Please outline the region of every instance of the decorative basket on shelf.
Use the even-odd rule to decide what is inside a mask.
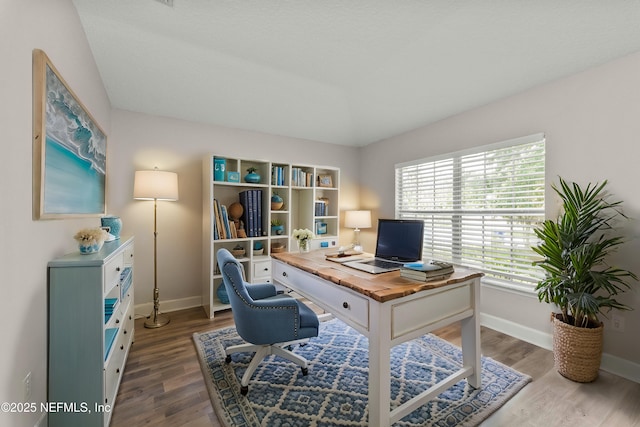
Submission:
[[[274,253],[280,253],[285,251],[286,249],[285,245],[281,243],[275,243],[271,245],[271,252]]]
[[[232,255],[237,258],[245,255],[246,252],[244,248],[240,246],[235,246],[231,251]]]

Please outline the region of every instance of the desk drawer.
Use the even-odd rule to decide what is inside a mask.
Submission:
[[[274,280],[281,283],[310,300],[339,318],[348,322],[353,322],[365,329],[369,330],[369,302],[366,298],[348,289],[275,260],[274,265]]]
[[[470,316],[474,312],[473,299],[473,280],[464,283],[433,289],[416,296],[407,301],[393,304],[391,309],[392,325],[392,338],[397,339],[446,319],[466,313]]]

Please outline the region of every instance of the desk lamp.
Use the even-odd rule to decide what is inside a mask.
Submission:
[[[368,210],[354,210],[352,211],[347,211],[345,214],[345,227],[350,228],[354,228],[354,236],[353,249],[356,251],[362,251],[362,246],[360,240],[360,228],[371,228],[371,212]]]
[[[158,328],[167,324],[170,320],[168,316],[159,313],[159,291],[157,281],[157,200],[174,201],[178,200],[178,181],[176,173],[160,171],[156,167],[153,171],[136,171],[134,181],[134,199],[143,200],[154,200],[154,250],[153,254],[154,260],[154,288],[153,295],[154,305],[152,313],[150,314],[144,324],[145,328]]]

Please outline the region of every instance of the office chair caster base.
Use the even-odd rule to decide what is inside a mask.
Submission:
[[[231,356],[229,355],[227,355],[225,359],[225,363],[227,363],[227,364],[231,362],[232,360]]]
[[[241,386],[240,393],[241,391],[241,395],[246,396],[248,392],[248,386]]]
[[[308,368],[302,367],[301,369],[303,376],[307,376],[308,374]]]

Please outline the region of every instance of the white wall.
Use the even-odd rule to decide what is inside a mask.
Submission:
[[[38,402],[46,400],[47,303],[46,266],[49,260],[75,250],[77,246],[72,236],[79,229],[88,225],[99,225],[98,219],[32,221],[32,49],[37,48],[44,50],[63,77],[106,132],[110,134],[110,105],[75,9],[69,0],[0,0],[0,57],[2,61],[0,88],[2,99],[0,106],[0,133],[3,153],[0,157],[0,236],[2,240],[0,256],[1,272],[0,324],[2,328],[2,349],[0,353],[0,402],[23,402],[23,381],[28,372],[32,372],[32,394],[30,401]],[[1,412],[0,426],[33,426],[40,417],[40,413],[12,415]]]
[[[608,179],[610,192],[623,201],[625,211],[632,219],[626,226],[624,233],[629,241],[618,252],[614,261],[619,265],[640,274],[640,260],[637,256],[640,246],[640,195],[638,188],[640,173],[637,164],[640,152],[640,52],[576,75],[548,84],[416,130],[367,146],[361,152],[363,165],[378,165],[374,168],[362,167],[361,180],[364,184],[362,207],[374,209],[378,216],[392,217],[394,213],[393,199],[394,165],[400,162],[450,152],[539,132],[546,133],[546,179],[548,183],[557,182],[557,176],[584,184]],[[538,302],[535,296],[511,293],[483,287],[482,310],[487,319],[507,319],[522,331],[536,335],[549,333],[549,308]],[[640,326],[640,293],[636,282],[635,290],[624,295],[619,299],[637,310],[623,313],[626,325],[625,333],[612,331],[605,318],[605,362],[616,357],[630,362],[640,381],[640,343],[637,339],[637,331]],[[558,202],[548,186],[546,205],[547,217],[554,218],[558,211]],[[372,233],[365,236],[371,246]]]
[[[201,304],[202,271],[201,246],[202,220],[202,158],[209,153],[230,157],[271,160],[283,162],[337,166],[341,168],[341,210],[357,208],[358,149],[354,148],[195,123],[114,109],[112,116],[111,149],[109,163],[116,172],[109,175],[109,184],[112,189],[109,212],[123,217],[123,234],[134,234],[136,239],[135,298],[138,315],[146,315],[152,299],[153,277],[153,203],[132,200],[134,170],[157,168],[178,173],[179,185],[179,202],[158,202],[158,281],[162,311],[168,311]]]

